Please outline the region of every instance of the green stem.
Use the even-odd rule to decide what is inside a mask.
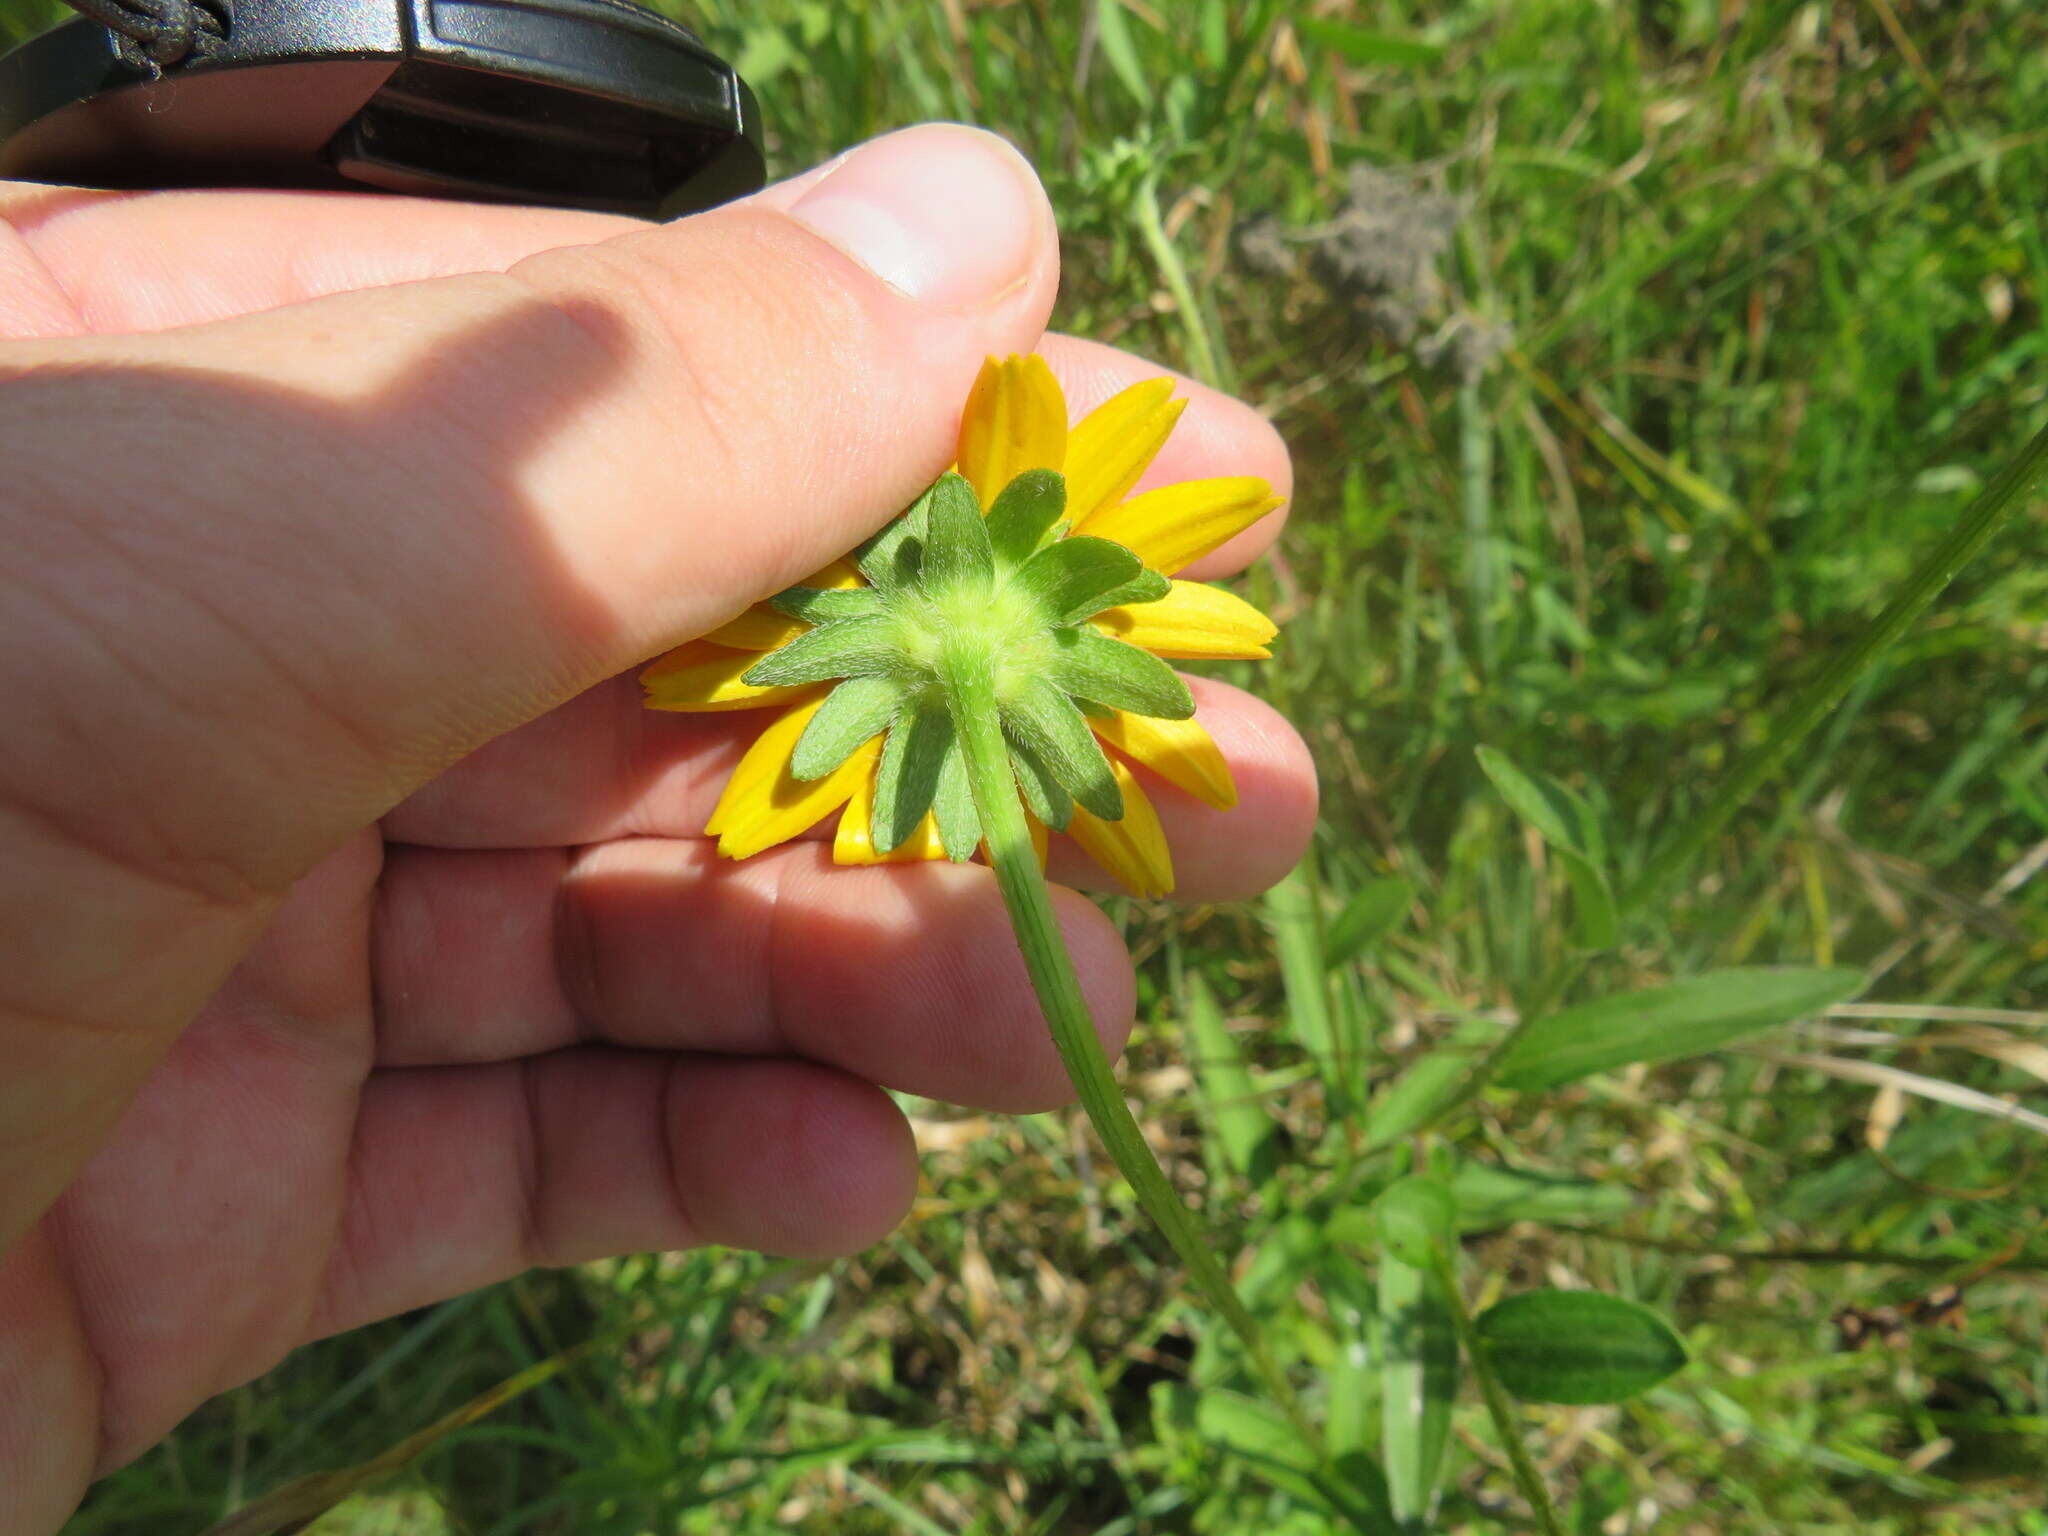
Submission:
[[[1190,370],[1203,381],[1217,387],[1229,387],[1223,355],[1211,340],[1206,320],[1182,260],[1165,229],[1157,198],[1157,172],[1144,176],[1133,203],[1139,232],[1159,269],[1161,278],[1181,315],[1189,354]]]
[[[1460,484],[1464,521],[1467,597],[1474,638],[1473,647],[1481,678],[1490,681],[1495,674],[1496,650],[1494,627],[1495,562],[1491,510],[1492,422],[1485,409],[1478,382],[1462,384],[1457,395],[1460,448]]]
[[[1969,504],[1947,536],[1920,563],[1855,645],[1831,659],[1780,715],[1762,746],[1737,765],[1698,815],[1684,819],[1679,832],[1659,850],[1616,900],[1623,914],[1646,912],[1668,892],[1738,811],[1782,768],[1795,749],[1835,708],[1887,650],[1907,633],[1956,575],[2025,504],[2024,494],[2048,461],[2048,427],[2043,427]],[[1589,965],[1592,956],[1581,951],[1556,961],[1522,1002],[1518,1022],[1505,1032],[1454,1093],[1435,1109],[1423,1127],[1436,1124],[1478,1096],[1521,1034],[1556,1005]]]
[[[1526,1448],[1510,1402],[1493,1371],[1459,1286],[1455,1268],[1440,1248],[1435,1254],[1437,1275],[1466,1356],[1498,1436],[1509,1457],[1513,1475],[1545,1536],[1565,1536],[1540,1474]]]
[[[1237,1335],[1264,1385],[1319,1461],[1326,1460],[1320,1437],[1269,1350],[1258,1325],[1235,1292],[1212,1246],[1152,1155],[1118,1085],[1059,930],[1013,779],[986,657],[949,654],[942,669],[948,705],[964,751],[987,852],[1019,946],[1058,1051],[1098,1137],[1137,1195],[1139,1204],[1164,1233],[1206,1299]]]

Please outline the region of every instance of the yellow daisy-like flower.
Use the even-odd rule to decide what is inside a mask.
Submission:
[[[1000,704],[1003,732],[1042,858],[1047,826],[1065,831],[1135,895],[1165,895],[1175,882],[1160,820],[1129,765],[1139,764],[1218,810],[1233,807],[1237,795],[1221,751],[1197,722],[1184,684],[1157,658],[1265,658],[1276,627],[1256,609],[1222,588],[1168,579],[1278,506],[1267,482],[1248,477],[1201,480],[1130,494],[1184,409],[1167,378],[1132,385],[1069,428],[1063,391],[1040,357],[986,362],[963,411],[954,472],[860,551],[654,662],[640,674],[650,708],[690,712],[774,708],[783,711],[740,760],[706,828],[725,857],[748,858],[841,813],[833,855],[843,865],[973,856],[981,834],[940,678],[979,668]]]

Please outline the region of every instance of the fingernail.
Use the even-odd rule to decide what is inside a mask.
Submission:
[[[994,135],[967,128],[933,125],[894,134],[856,149],[790,207],[789,215],[909,298],[949,308],[977,307],[993,301],[1016,286],[1029,273],[1048,224],[1044,194],[1024,159]]]

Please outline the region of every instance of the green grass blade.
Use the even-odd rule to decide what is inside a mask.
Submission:
[[[2027,492],[2048,462],[2048,426],[2044,426],[1966,507],[1952,530],[1918,565],[1857,642],[1835,657],[1805,686],[1775,723],[1765,743],[1736,767],[1697,815],[1687,818],[1680,831],[1629,886],[1621,904],[1624,911],[1637,911],[1664,896],[1735,814],[1779,770],[1794,751],[1872,666],[1915,624],[1952,580],[2026,503]]]
[[[1273,939],[1292,1024],[1304,1047],[1320,1061],[1331,1061],[1335,1038],[1315,886],[1305,861],[1265,895],[1262,905],[1265,924]]]
[[[1239,1176],[1258,1184],[1271,1170],[1277,1126],[1265,1108],[1236,1039],[1230,1030],[1212,991],[1199,975],[1188,977],[1186,1016],[1192,1040],[1192,1059],[1198,1085],[1227,1166]]]

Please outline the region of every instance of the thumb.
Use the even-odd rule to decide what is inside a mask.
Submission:
[[[964,394],[983,355],[1034,346],[1056,287],[1056,234],[1038,183],[1018,154],[987,133],[941,125],[896,133],[747,203],[482,274],[347,294],[200,328],[0,350],[0,468],[35,551],[26,585],[70,595],[8,641],[0,692],[14,719],[78,714],[74,737],[88,742],[118,719],[126,758],[148,765],[149,783],[60,785],[104,803],[45,807],[59,823],[98,819],[146,788],[153,826],[255,886],[275,888],[459,755],[608,675],[720,621],[866,537],[945,466]],[[165,800],[179,771],[197,776],[193,804]]]
[[[0,905],[15,936],[0,997],[0,1249],[53,1198],[168,1041],[212,996],[291,883],[454,758],[802,575],[874,530],[945,466],[965,392],[983,355],[1034,346],[1056,286],[1056,237],[1044,198],[1025,162],[993,136],[938,126],[895,134],[748,203],[480,274],[346,294],[183,331],[0,346],[0,717],[21,725],[0,748]]]

